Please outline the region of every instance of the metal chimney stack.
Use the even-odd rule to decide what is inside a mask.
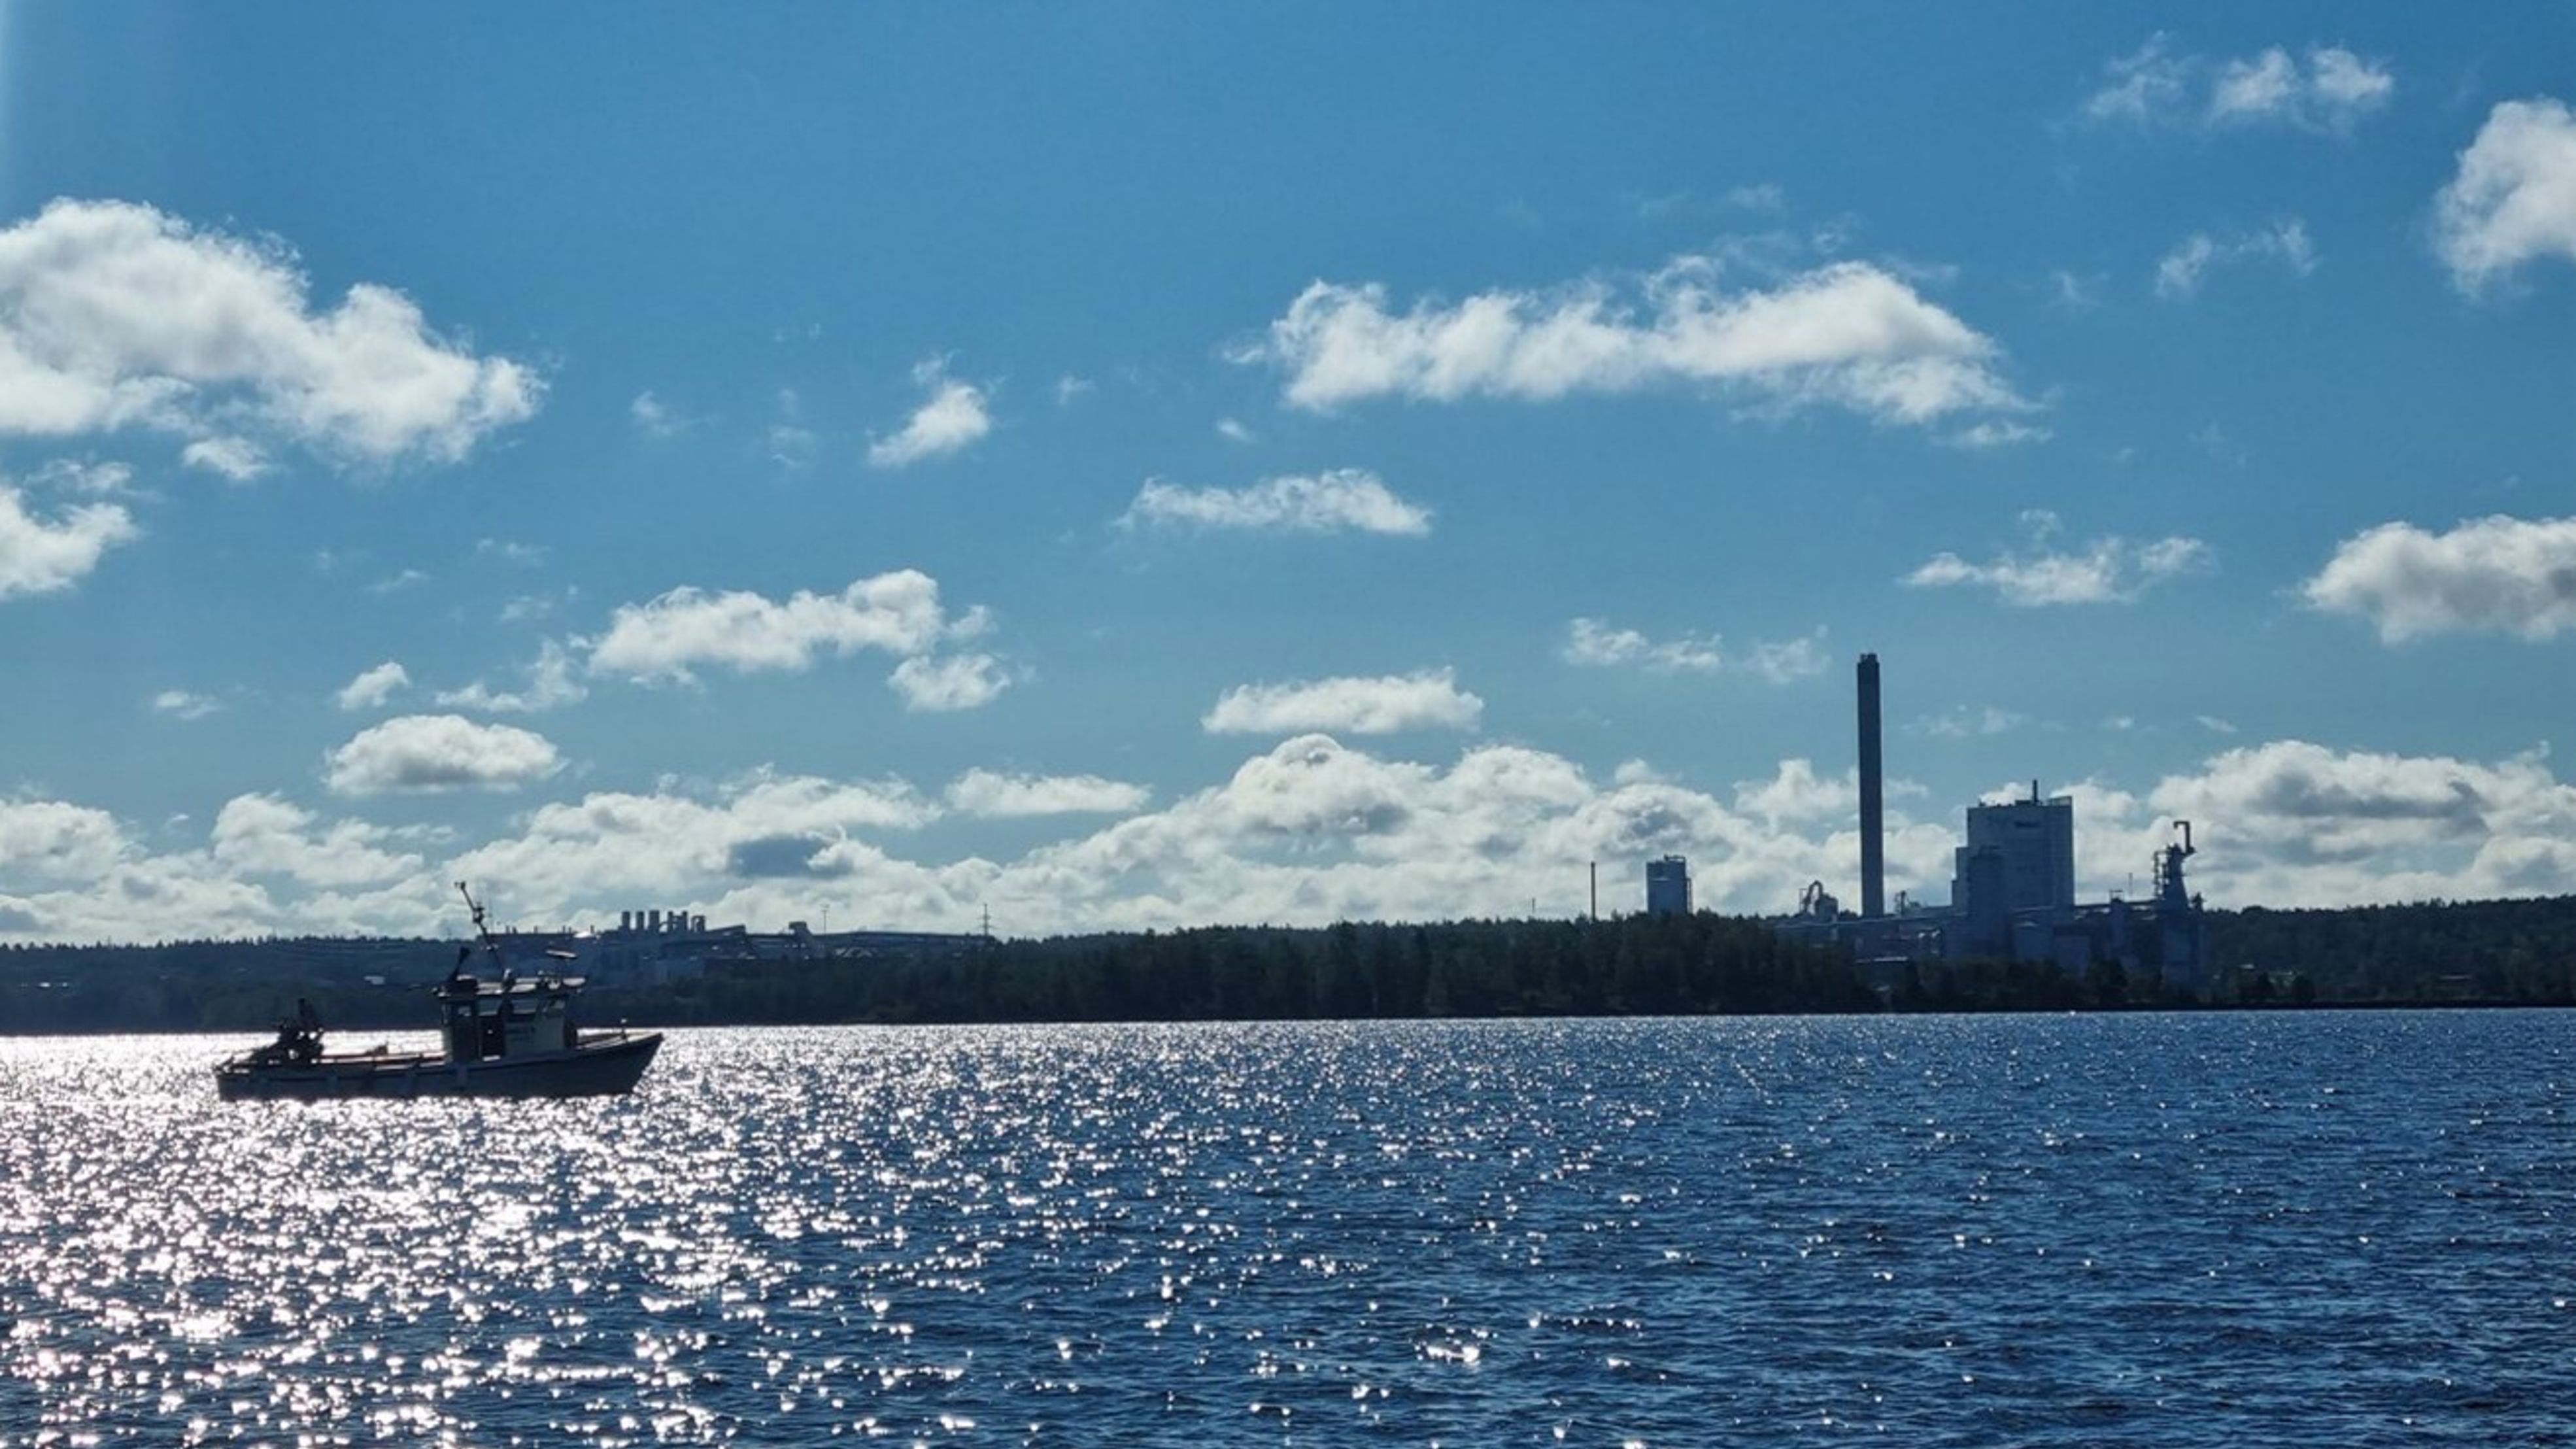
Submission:
[[[1871,920],[1884,915],[1883,811],[1881,741],[1881,709],[1879,667],[1875,653],[1863,653],[1857,665],[1858,708],[1858,743],[1862,916]]]

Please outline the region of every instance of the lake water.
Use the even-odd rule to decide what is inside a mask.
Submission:
[[[0,1039],[0,1445],[371,1442],[808,1444],[841,1436],[903,1444],[1796,1444],[1853,1437],[1911,1445],[2292,1445],[2565,1443],[2576,1430],[2576,1146],[2568,1111],[2576,1014],[2454,1013],[697,1031],[676,1033],[636,1097],[590,1103],[218,1104],[206,1069],[231,1043],[213,1038]]]

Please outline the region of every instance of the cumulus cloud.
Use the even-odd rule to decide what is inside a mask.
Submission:
[[[244,875],[281,875],[303,885],[337,889],[379,883],[419,871],[424,862],[417,853],[384,850],[394,832],[362,821],[343,820],[324,827],[313,813],[276,795],[252,793],[234,797],[219,810],[209,841],[214,859],[226,868]]]
[[[542,642],[538,657],[523,668],[525,686],[515,690],[494,689],[478,679],[459,689],[440,692],[434,699],[438,705],[489,712],[541,712],[581,702],[588,692],[575,676],[575,660],[562,643],[550,638]]]
[[[747,882],[788,881],[800,892],[792,909],[800,916],[813,907],[807,888],[851,874],[840,853],[854,847],[854,835],[909,831],[938,818],[940,808],[900,781],[848,781],[761,771],[701,794],[606,792],[537,807],[513,836],[487,843],[458,856],[450,870],[465,878],[506,882],[513,908],[565,920],[587,910],[604,915],[638,899],[712,904],[717,919],[729,919],[714,898]],[[789,917],[764,920],[774,929]]]
[[[42,464],[25,477],[28,483],[40,489],[59,490],[94,496],[108,496],[128,493],[133,480],[133,467],[121,462],[101,462],[82,459],[58,458]]]
[[[913,378],[929,394],[898,432],[888,438],[872,438],[867,457],[871,466],[883,469],[901,468],[923,460],[957,453],[983,438],[992,429],[988,394],[978,386],[947,376],[944,358],[932,358],[915,367]]]
[[[1961,739],[1998,735],[2018,729],[2029,723],[2029,716],[1988,705],[1972,709],[1963,706],[1944,714],[1920,716],[1909,727],[1913,733],[1944,739]]]
[[[1336,469],[1313,476],[1279,476],[1244,489],[1184,489],[1155,480],[1145,483],[1118,524],[1122,528],[1152,527],[1317,534],[1350,531],[1419,537],[1431,531],[1432,511],[1395,495],[1375,473],[1360,469]]]
[[[555,746],[538,734],[513,727],[478,723],[453,714],[402,716],[367,728],[329,754],[325,781],[336,794],[429,793],[471,789],[509,790],[554,774],[561,764]]]
[[[969,653],[946,656],[919,655],[901,661],[889,675],[888,684],[901,696],[907,709],[918,712],[950,712],[979,708],[997,698],[1011,683],[996,657],[985,653]]]
[[[1944,436],[1941,441],[1950,446],[1971,450],[1986,451],[2046,441],[2053,436],[2051,429],[2009,421],[1987,420],[1961,429]]]
[[[778,416],[765,433],[766,451],[773,462],[787,469],[801,469],[812,462],[820,447],[819,435],[802,424],[803,410],[800,395],[793,389],[781,389],[778,396]]]
[[[1523,746],[1478,744],[1443,762],[1391,758],[1308,733],[1260,750],[1214,784],[1005,860],[906,856],[904,834],[943,815],[943,805],[897,780],[837,780],[763,772],[717,785],[583,794],[515,815],[504,832],[427,865],[425,837],[351,821],[326,821],[274,795],[243,796],[225,805],[206,848],[150,854],[103,812],[60,801],[0,801],[0,938],[119,939],[358,929],[425,935],[453,926],[448,881],[493,880],[504,916],[551,921],[598,920],[647,900],[772,930],[830,907],[835,923],[969,930],[986,907],[1006,930],[1031,933],[1249,922],[1316,925],[1339,919],[1422,919],[1582,910],[1587,865],[1601,862],[1606,905],[1636,909],[1641,862],[1671,852],[1690,858],[1697,898],[1717,910],[1784,913],[1809,879],[1854,896],[1856,783],[1797,759],[1723,789],[1694,788],[1632,761],[1604,781],[1567,758]],[[2079,891],[2089,899],[2145,874],[2174,817],[2197,824],[2192,883],[2216,904],[2286,906],[2576,892],[2576,788],[2556,779],[2540,749],[2497,760],[2408,755],[2279,740],[2224,751],[2144,786],[2075,781]],[[1889,813],[1888,886],[1929,902],[1945,895],[1963,800]],[[969,771],[945,808],[1052,796],[1043,779],[977,785]]]
[[[1586,282],[1548,293],[1502,290],[1480,293],[1450,307],[1424,299],[1403,312],[1391,311],[1385,287],[1316,282],[1297,298],[1261,341],[1234,352],[1235,361],[1275,365],[1287,373],[1286,399],[1315,412],[1381,397],[1448,402],[1476,396],[1546,401],[1580,393],[1623,393],[1656,386],[1708,384],[1777,406],[1836,404],[1882,422],[1926,423],[1963,411],[2020,409],[2028,406],[1996,372],[1997,345],[1884,269],[1856,261],[1827,265],[1765,290],[1724,291],[1715,259],[1689,256],[1644,279],[1631,300],[1606,283]]]
[[[411,681],[407,671],[399,662],[388,660],[360,673],[337,693],[338,707],[346,712],[380,707],[396,692],[409,686]]]
[[[1993,590],[2005,603],[2021,607],[2131,602],[2159,583],[2213,567],[2212,554],[2204,542],[2178,535],[2138,544],[2116,536],[2101,537],[2077,552],[2052,548],[2060,525],[2055,514],[2036,509],[2023,515],[2031,546],[2027,552],[2005,552],[1986,564],[1973,564],[1950,552],[1941,552],[1899,581],[1909,587],[1975,586]]]
[[[637,430],[650,437],[665,438],[673,436],[683,429],[684,423],[672,409],[652,392],[648,390],[637,395],[629,404],[629,418]]]
[[[149,206],[113,201],[56,200],[34,218],[0,231],[0,434],[59,437],[147,427],[190,439],[186,462],[243,477],[265,465],[258,438],[302,446],[333,460],[369,464],[460,460],[490,433],[534,415],[543,391],[536,373],[518,362],[480,355],[430,329],[419,307],[396,290],[368,282],[355,286],[328,312],[313,308],[306,279],[283,247],[200,230]]]
[[[2079,874],[2107,885],[2144,870],[2170,819],[2193,819],[2201,855],[2192,862],[2194,884],[2218,904],[2288,908],[2444,898],[2462,899],[2576,892],[2576,788],[2556,779],[2542,750],[2491,761],[2337,748],[2301,740],[2280,740],[2223,751],[2188,771],[2167,775],[2140,796],[2094,784],[2077,789]]]
[[[2313,273],[2316,265],[2314,249],[2301,220],[2289,217],[2260,230],[2223,236],[2195,232],[2159,260],[2154,287],[2159,297],[2186,298],[2196,295],[2205,277],[2213,268],[2253,261],[2276,261],[2301,278]]]
[[[1750,652],[1738,661],[1739,665],[1774,683],[1783,683],[1820,674],[1827,668],[1828,661],[1823,645],[1824,630],[1820,627],[1810,635],[1784,641],[1758,641]]]
[[[72,506],[48,518],[31,511],[19,489],[0,482],[0,599],[65,590],[94,571],[108,550],[134,540],[140,533],[127,509],[115,503],[91,503]]]
[[[1423,729],[1475,729],[1481,720],[1482,699],[1457,687],[1452,669],[1402,675],[1328,678],[1323,680],[1238,686],[1225,692],[1201,722],[1207,732],[1275,734],[1322,730],[1371,735]]]
[[[1638,666],[1655,673],[1715,673],[1723,663],[1719,637],[1686,634],[1661,642],[1652,641],[1639,630],[1615,627],[1595,618],[1577,617],[1570,621],[1561,656],[1568,663],[1588,667]]]
[[[87,880],[103,875],[127,855],[129,848],[124,832],[108,812],[60,801],[0,799],[0,880],[57,879]]]
[[[917,570],[902,570],[857,580],[836,595],[801,591],[780,602],[749,591],[712,592],[685,585],[644,603],[618,606],[606,633],[592,645],[587,664],[592,673],[619,675],[641,681],[691,679],[694,669],[716,666],[742,672],[808,669],[822,654],[845,657],[865,649],[909,657],[926,652],[948,637],[962,637],[980,628],[985,616],[976,610],[952,622],[941,606],[937,581]]]
[[[149,704],[155,712],[172,716],[183,721],[194,721],[220,711],[223,707],[222,702],[213,697],[181,689],[166,689],[155,694]]]
[[[2381,525],[2342,542],[2324,568],[2301,587],[2307,602],[2321,610],[2367,618],[2390,644],[2436,633],[2495,631],[2541,641],[2576,626],[2576,518],[2531,520],[2499,515],[2464,522],[2445,533],[2433,533],[2399,521]]]
[[[2105,84],[2084,102],[2083,114],[2094,121],[2210,127],[2283,124],[2318,133],[2342,134],[2387,103],[2396,85],[2390,69],[2338,46],[2311,46],[2299,57],[2278,46],[2239,59],[2176,53],[2168,37],[2157,33],[2137,51],[2104,64]]]
[[[2475,140],[2460,156],[2457,173],[2435,198],[2436,238],[2439,251],[2460,286],[2474,290],[2536,259],[2555,258],[2576,263],[2576,116],[2565,103],[2548,97],[2495,105]]]
[[[1151,793],[1143,786],[1093,775],[1045,776],[1006,774],[978,768],[968,770],[949,785],[945,794],[949,807],[972,817],[1014,818],[1083,813],[1125,814],[1144,807]]]
[[[1656,674],[1739,672],[1756,674],[1776,684],[1811,676],[1826,668],[1822,628],[1805,637],[1782,641],[1760,641],[1740,653],[1727,652],[1720,635],[1685,634],[1657,642],[1638,630],[1614,626],[1597,618],[1578,617],[1570,621],[1560,657],[1572,665],[1601,668],[1632,667]]]
[[[183,448],[181,458],[184,465],[217,473],[234,482],[247,482],[268,472],[271,466],[264,450],[247,439],[230,436],[214,436],[193,440]]]
[[[1600,783],[1567,759],[1517,746],[1474,747],[1446,766],[1380,758],[1321,735],[1299,735],[1252,757],[1218,785],[1011,860],[917,861],[891,853],[879,839],[746,826],[726,804],[662,796],[601,797],[537,811],[519,837],[472,852],[455,871],[525,884],[526,911],[556,919],[640,897],[702,901],[712,917],[779,925],[833,903],[834,917],[937,929],[968,929],[987,906],[1007,929],[1035,932],[1255,921],[1319,925],[1335,919],[1423,919],[1525,913],[1533,895],[1552,913],[1579,910],[1587,862],[1635,862],[1673,850],[1691,855],[1701,897],[1724,909],[1788,909],[1806,879],[1844,880],[1857,854],[1853,836],[1806,810],[1797,821],[1761,819],[1701,792],[1632,770]],[[1947,875],[1947,834],[1891,813],[1890,884],[1916,890]],[[1639,888],[1605,870],[1605,899],[1613,906]]]

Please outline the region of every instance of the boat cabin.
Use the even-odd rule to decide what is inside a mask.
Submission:
[[[450,977],[437,991],[444,1015],[444,1035],[449,1060],[458,1064],[566,1051],[577,1045],[577,1030],[571,1021],[570,998],[582,987],[582,980],[546,974],[523,980],[506,971],[497,983],[461,974]]]

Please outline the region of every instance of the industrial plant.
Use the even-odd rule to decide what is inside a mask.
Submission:
[[[987,944],[984,936],[894,931],[814,931],[803,921],[790,922],[785,932],[755,932],[740,924],[709,927],[706,916],[683,909],[621,910],[616,927],[568,928],[555,931],[500,930],[493,941],[505,964],[534,970],[576,955],[584,972],[603,984],[652,985],[701,975],[709,970],[750,963],[865,958],[913,958],[957,953]]]
[[[1966,814],[1964,843],[1954,849],[1950,900],[1946,906],[1922,905],[1900,896],[1890,911],[1885,891],[1880,672],[1876,654],[1862,654],[1857,667],[1860,910],[1850,911],[1818,881],[1806,887],[1795,913],[1771,921],[1782,936],[1809,944],[1841,946],[1866,965],[1996,960],[2050,963],[2078,975],[2099,964],[2115,964],[2132,974],[2151,969],[2169,986],[2196,990],[2207,983],[2202,900],[2187,889],[2185,863],[2195,852],[2190,821],[2174,820],[2169,841],[2154,854],[2152,892],[2145,900],[2076,901],[2073,798],[2043,795],[2036,780],[2027,798],[1971,806]],[[1648,865],[1649,908],[1678,899],[1688,910],[1688,879],[1682,858],[1669,856]]]

